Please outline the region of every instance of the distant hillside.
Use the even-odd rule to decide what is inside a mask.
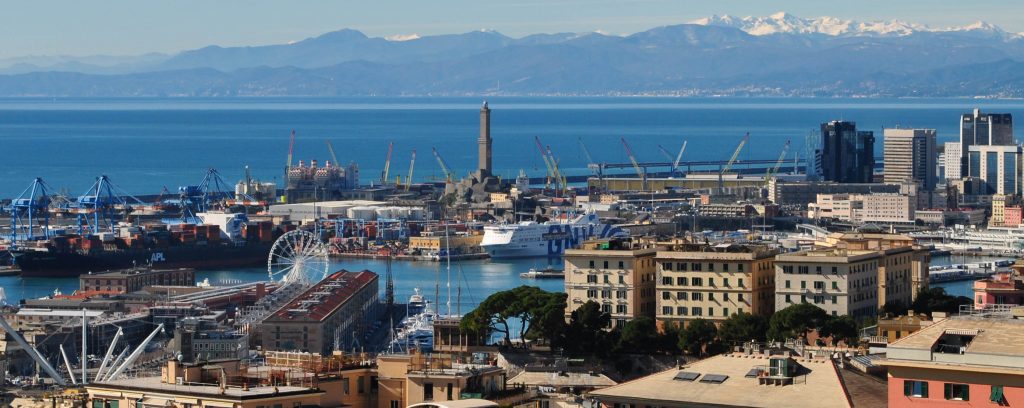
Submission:
[[[826,17],[810,20],[782,13],[767,17],[712,17],[687,24],[660,27],[627,36],[611,36],[598,33],[539,34],[516,39],[491,31],[396,39],[372,38],[354,30],[342,30],[289,44],[249,47],[207,47],[171,55],[150,54],[141,57],[17,59],[0,68],[0,96],[251,96],[460,95],[504,94],[511,95],[611,95],[618,94],[822,96],[1024,96],[1024,37],[983,23],[939,29],[903,22],[862,23]]]

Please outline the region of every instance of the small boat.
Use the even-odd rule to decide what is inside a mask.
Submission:
[[[563,270],[553,269],[555,268],[549,267],[544,269],[538,270],[536,268],[532,268],[528,271],[520,274],[520,278],[533,279],[564,279],[565,275]]]
[[[410,316],[417,314],[423,311],[426,306],[426,302],[419,288],[414,288],[414,294],[410,296],[407,306],[407,315]]]

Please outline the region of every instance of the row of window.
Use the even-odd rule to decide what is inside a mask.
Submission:
[[[674,308],[670,306],[662,306],[662,315],[666,316],[670,316],[674,315],[679,316],[703,316],[704,309],[701,307],[692,307],[688,308],[683,306],[679,306]],[[716,309],[710,306],[707,310],[707,316],[711,317],[716,316],[728,317],[730,314],[730,308],[722,308],[720,316],[715,314]],[[739,308],[737,312],[742,313],[744,312],[744,308]]]
[[[587,297],[591,299],[597,299],[599,294],[601,299],[611,299],[612,294],[612,290],[605,290],[587,289]],[[628,299],[628,291],[623,290],[615,291],[615,299]]]
[[[943,399],[953,401],[970,401],[970,388],[968,384],[948,383],[943,383]],[[925,381],[904,380],[904,395],[908,397],[919,398],[929,398],[929,383]],[[1005,402],[1004,389],[1002,385],[991,385],[990,390],[989,401],[1001,405]]]
[[[832,305],[837,303],[838,296],[820,295],[816,295],[812,297],[813,304],[825,304],[829,299]],[[791,295],[787,294],[785,297],[785,303],[793,303]],[[806,295],[801,295],[801,303],[808,303]]]
[[[712,272],[716,271],[716,264],[712,263],[690,262],[692,263],[680,262],[662,262],[662,270],[667,271],[707,271]],[[730,272],[730,263],[721,263],[719,269],[723,272]],[[735,272],[744,272],[745,264],[739,263],[735,265]]]
[[[811,266],[807,265],[779,265],[779,270],[785,274],[811,274]],[[869,263],[857,264],[850,266],[850,274],[873,270],[877,271],[877,262],[873,261]],[[820,275],[826,273],[825,269],[820,265],[813,266],[815,273]],[[831,266],[829,272],[832,274],[839,274],[840,272],[838,266]]]
[[[599,283],[599,278],[597,274],[587,274],[587,283]],[[608,284],[612,283],[609,275],[601,275],[599,276],[603,276],[602,283]],[[625,275],[618,275],[618,280],[617,278],[619,284],[627,284]]]
[[[623,261],[618,261],[617,264],[617,268],[620,269],[625,269],[625,262]],[[610,264],[609,261],[605,260],[606,261],[602,261],[602,268],[604,269],[608,269]],[[594,260],[589,260],[589,268],[596,268],[596,261]]]
[[[813,281],[813,289],[818,290],[825,290],[825,282],[821,281]],[[831,281],[831,290],[840,290],[839,286],[837,281]],[[784,286],[787,290],[791,288],[791,280],[784,280]],[[800,281],[800,289],[807,289],[807,281]]]
[[[704,297],[704,293],[698,292],[689,292],[689,297],[687,292],[680,291],[675,293],[674,299],[679,300],[687,300],[698,301],[703,301]],[[662,294],[662,300],[672,300],[673,298],[672,292],[664,291]],[[706,297],[708,301],[716,301],[716,292],[709,292]],[[726,292],[727,293],[720,293],[722,301],[730,301],[731,299],[730,293]],[[737,301],[742,302],[746,301],[744,293],[737,293],[736,296]]]
[[[667,277],[662,277],[662,285],[669,286],[704,286],[703,278],[699,277],[687,278],[689,277],[676,277],[675,279],[665,276]],[[716,283],[714,277],[707,277],[707,286],[715,287]],[[722,287],[731,287],[730,278],[722,278]],[[745,285],[743,278],[737,278],[737,287],[743,288]]]

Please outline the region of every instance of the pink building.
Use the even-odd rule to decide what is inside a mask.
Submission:
[[[1008,273],[998,273],[989,278],[979,280],[974,282],[974,300],[976,309],[984,309],[987,305],[1004,304],[1019,305],[1023,303],[1024,295],[1024,282],[1015,278],[1014,274]]]
[[[1004,218],[1003,225],[1009,227],[1016,227],[1020,225],[1024,222],[1024,209],[1020,206],[1009,206],[1004,208]]]

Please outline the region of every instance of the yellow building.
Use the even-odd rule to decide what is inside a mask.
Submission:
[[[773,313],[775,304],[774,299],[775,280],[774,271],[774,257],[778,252],[765,246],[751,245],[732,245],[680,244],[657,252],[657,300],[656,315],[660,326],[667,323],[684,324],[691,319],[702,318],[714,321],[720,321],[735,313],[746,312],[767,317]]]
[[[603,311],[610,314],[612,318],[612,327],[619,327],[635,317],[644,316],[654,317],[656,304],[655,296],[656,278],[655,256],[658,250],[656,246],[630,239],[608,239],[584,242],[578,249],[567,249],[564,256],[565,286],[567,297],[566,319],[570,319],[571,313],[588,301],[599,302]]]
[[[228,379],[238,375],[242,366],[237,361],[201,366],[182,366],[172,360],[163,368],[161,376],[128,378],[85,385],[91,407],[170,407],[181,408],[204,407],[243,408],[262,408],[308,406],[319,406],[324,392],[308,384],[294,385],[252,385],[228,384]]]
[[[441,235],[439,236],[431,236],[409,237],[409,249],[432,253],[436,253],[444,249],[451,248],[460,253],[472,253],[480,251],[480,244],[484,235],[451,235],[447,237]]]
[[[497,401],[503,394],[513,397],[525,395],[510,392],[506,387],[504,370],[496,366],[453,364],[450,356],[414,354],[401,354],[397,355],[385,355],[377,357],[378,371],[378,408],[399,408],[427,402],[450,401],[484,398]]]
[[[928,288],[928,275],[931,257],[929,249],[915,244],[913,238],[905,235],[881,233],[860,232],[831,233],[820,242],[816,244],[821,247],[863,251],[868,250],[883,251],[886,259],[881,265],[877,279],[885,290],[879,295],[879,308],[888,301],[893,300],[898,302],[907,301],[906,296],[911,303],[921,290]],[[904,278],[908,273],[910,277],[909,294],[903,289]]]

